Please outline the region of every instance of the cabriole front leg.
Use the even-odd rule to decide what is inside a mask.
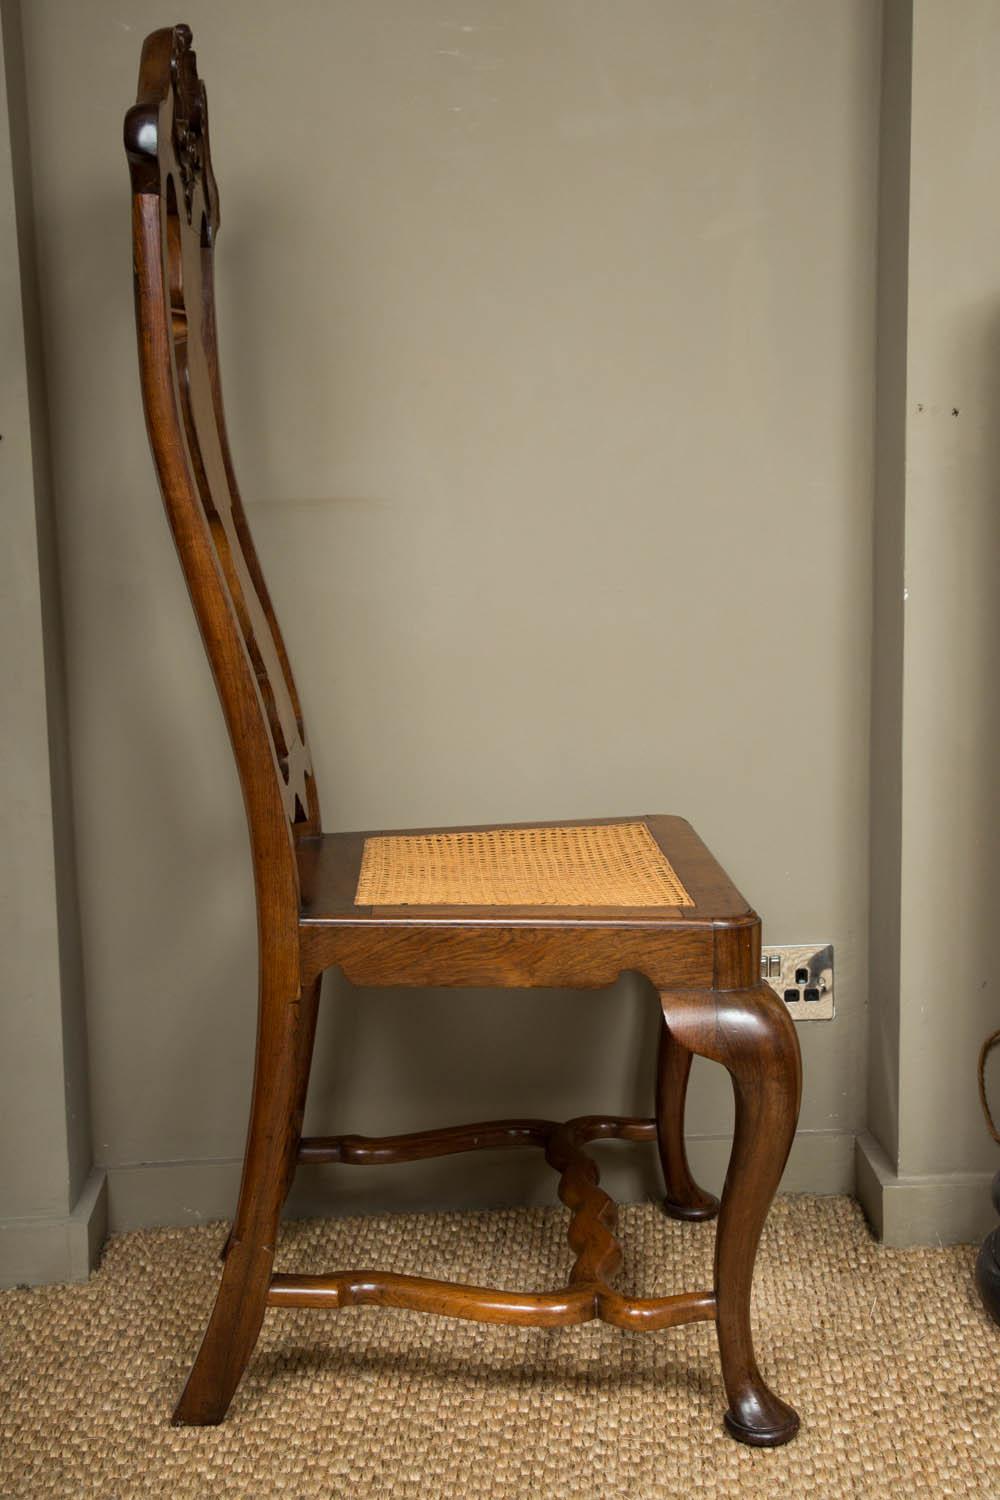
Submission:
[[[732,1437],[754,1446],[775,1447],[792,1439],[800,1423],[795,1411],[769,1389],[758,1368],[754,1353],[750,1317],[751,1282],[761,1231],[790,1149],[798,1116],[801,1087],[801,1065],[797,1035],[785,1008],[769,986],[762,984],[743,990],[661,994],[665,1022],[672,1036],[687,1049],[724,1064],[732,1077],[736,1108],[734,1141],[719,1213],[715,1260],[717,1323],[723,1378],[729,1403],[724,1422]]]

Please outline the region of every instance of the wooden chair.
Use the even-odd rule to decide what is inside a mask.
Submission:
[[[205,97],[187,26],[153,32],[143,46],[137,102],[125,116],[125,143],[131,172],[137,326],[142,395],[159,484],[230,732],[249,824],[259,930],[259,1006],[255,1074],[242,1182],[213,1314],[175,1414],[176,1423],[205,1424],[222,1421],[270,1307],[394,1306],[493,1322],[552,1327],[598,1318],[630,1330],[658,1330],[702,1319],[716,1321],[731,1435],[748,1444],[775,1447],[795,1435],[799,1419],[764,1383],[754,1359],[749,1302],[759,1235],[793,1138],[800,1098],[800,1058],[795,1030],[781,1001],[760,978],[760,922],[686,822],[667,816],[384,834],[324,834],[309,748],[292,673],[238,493],[224,424],[213,299],[213,246],[220,215],[209,153]],[[387,1138],[302,1138],[301,1131],[322,973],[333,966],[359,986],[605,987],[631,969],[651,981],[662,1003],[654,1119],[508,1120]],[[392,1163],[488,1147],[539,1146],[558,1173],[575,1259],[566,1287],[543,1293],[515,1293],[367,1270],[325,1275],[275,1274],[272,1267],[280,1212],[298,1163]],[[658,1142],[669,1216],[695,1221],[719,1214],[713,1287],[664,1297],[625,1297],[608,1284],[620,1263],[613,1206],[584,1144],[605,1137]],[[731,1074],[736,1101],[735,1138],[720,1207],[690,1176],[683,1136],[684,1101],[693,1052],[721,1063]]]

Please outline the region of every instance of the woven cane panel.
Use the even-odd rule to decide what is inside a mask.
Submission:
[[[511,906],[688,907],[694,902],[643,822],[604,825],[524,828],[421,835],[379,836],[366,839],[354,904],[384,906]]]

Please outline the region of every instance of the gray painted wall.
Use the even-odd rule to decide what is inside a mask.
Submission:
[[[956,32],[953,12],[928,0],[889,10],[889,24],[910,29],[912,50],[908,107],[897,114],[902,144],[891,164],[884,158],[883,181],[898,197],[907,232],[881,238],[884,273],[906,288],[906,340],[894,339],[893,423],[879,424],[885,462],[878,497],[883,526],[877,576],[894,626],[881,635],[886,691],[873,760],[873,893],[885,963],[873,968],[873,1012],[884,1022],[872,1036],[871,1125],[875,1140],[862,1142],[862,1192],[886,1238],[902,1243],[927,1237],[937,1217],[936,1199],[949,1200],[954,1232],[973,1233],[997,1157],[975,1102],[974,1062],[978,1044],[997,1024],[995,910],[1000,878],[1000,812],[995,753],[1000,727],[996,666],[1000,635],[996,574],[1000,550],[998,403],[1000,399],[1000,274],[997,259],[1000,207],[987,185],[995,178],[1000,130],[995,80],[1000,60],[1000,16],[992,3],[963,6]]]
[[[232,436],[254,531],[299,674],[329,826],[345,828],[678,810],[692,819],[766,918],[769,940],[835,940],[839,1020],[802,1034],[808,1076],[799,1185],[846,1188],[864,1108],[867,748],[879,17],[870,5],[633,5],[630,26],[603,6],[465,4],[444,20],[438,6],[407,4],[195,5],[189,13],[210,93],[222,210],[217,279]],[[254,1002],[253,919],[241,808],[219,715],[157,499],[138,403],[128,272],[127,183],[118,137],[142,33],[163,18],[155,4],[35,3],[25,16],[32,134],[66,617],[97,1160],[111,1169],[113,1222],[225,1210],[244,1129]],[[316,1127],[396,1128],[485,1113],[644,1108],[651,1092],[653,1002],[623,983],[615,995],[357,995],[330,985],[309,1122]],[[711,1142],[729,1128],[729,1084],[706,1066],[694,1085],[692,1133]],[[526,1166],[456,1170],[455,1193],[477,1203],[524,1191]],[[368,1206],[439,1191],[429,1168],[351,1189]],[[226,1185],[206,1198],[188,1170],[161,1165],[218,1163]],[[85,152],[66,150],[66,98]]]
[[[104,1178],[92,1172],[86,1035],[75,874],[61,621],[56,569],[28,134],[19,8],[8,0],[0,0],[0,361],[0,507],[4,528],[0,559],[0,692],[5,724],[0,832],[0,1092],[4,1105],[0,1149],[0,1283],[84,1274],[105,1230]]]
[[[909,287],[908,279],[912,38],[911,0],[889,0],[885,7],[880,151],[877,388],[876,503],[873,520],[873,592],[870,833],[871,841],[871,921],[870,974],[871,1006],[868,1111],[870,1128],[894,1157],[898,1149],[899,1060],[901,815],[902,801],[902,694],[906,440],[906,370]]]
[[[691,818],[766,919],[766,941],[835,941],[838,1019],[802,1029],[807,1092],[785,1187],[849,1191],[860,1131],[859,1188],[877,1222],[888,1200],[925,1205],[890,1234],[913,1238],[973,1232],[988,1164],[968,1079],[977,1039],[990,1026],[986,958],[995,710],[980,627],[994,618],[986,566],[993,539],[991,422],[995,228],[985,192],[997,137],[988,75],[998,29],[991,4],[971,2],[952,25],[930,4],[872,3],[650,4],[534,3],[465,0],[444,16],[423,0],[296,5],[280,16],[255,0],[201,2],[188,10],[210,94],[223,219],[217,266],[230,427],[252,524],[300,678],[329,826],[344,828],[672,810]],[[140,38],[166,18],[150,3],[34,0],[24,17],[35,234],[60,572],[96,1163],[108,1171],[113,1224],[181,1222],[227,1214],[235,1193],[253,1048],[254,930],[245,829],[225,734],[163,518],[145,442],[136,380],[121,112],[133,92]],[[655,1006],[632,979],[600,995],[357,992],[328,980],[307,1128],[387,1131],[491,1114],[647,1109],[651,1093]],[[553,1185],[536,1163],[507,1157],[301,1178],[292,1210],[543,1200]],[[692,1159],[710,1186],[721,1182],[732,1110],[725,1078],[697,1064],[689,1113]],[[968,944],[947,995],[931,962],[940,919]],[[656,1190],[651,1159],[609,1172],[626,1196]],[[921,579],[922,614],[902,610],[903,573]],[[913,399],[935,412],[918,430]]]
[[[1000,561],[1000,431],[996,415],[1000,405],[1000,202],[987,186],[996,177],[1000,32],[997,8],[980,0],[970,8],[968,46],[940,67],[950,32],[947,10],[923,0],[915,6],[912,151],[924,166],[911,189],[909,278],[911,307],[907,362],[907,522],[905,546],[906,622],[903,698],[903,969],[900,986],[905,998],[901,1069],[925,1087],[907,1089],[900,1098],[900,1159],[903,1170],[935,1173],[994,1164],[995,1152],[974,1111],[953,1111],[952,1074],[997,1024],[996,910],[1000,881],[1000,804],[996,750],[1000,737],[1000,694],[997,690],[1000,620],[997,566]],[[935,961],[942,939],[950,957],[944,973]],[[954,993],[966,995],[966,1004],[952,1007]]]

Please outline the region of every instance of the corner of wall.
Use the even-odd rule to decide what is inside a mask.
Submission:
[[[104,1178],[92,1170],[85,1022],[67,742],[62,630],[49,478],[48,424],[38,297],[24,63],[18,0],[0,0],[3,100],[0,112],[0,236],[3,246],[0,304],[7,336],[0,361],[0,390],[5,416],[0,494],[9,531],[0,566],[0,689],[9,721],[17,728],[7,773],[18,789],[0,808],[0,829],[5,850],[0,957],[5,1004],[0,1024],[0,1086],[5,1102],[5,1128],[0,1146],[0,1283],[76,1279],[94,1262],[106,1222]]]

